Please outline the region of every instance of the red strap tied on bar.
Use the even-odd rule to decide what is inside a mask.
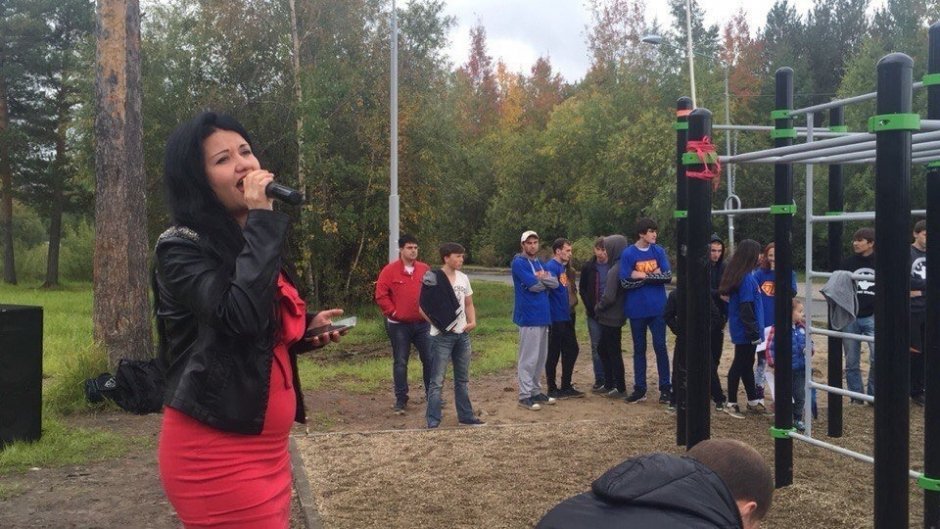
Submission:
[[[678,109],[676,112],[676,116],[679,117],[687,117],[692,111],[692,109]]]
[[[721,166],[716,156],[714,156],[714,162],[710,164],[706,162],[706,156],[710,154],[717,154],[716,149],[709,136],[704,136],[701,141],[687,141],[687,152],[696,154],[704,167],[703,171],[693,171],[686,168],[686,177],[713,181],[713,190],[717,190],[719,185]]]

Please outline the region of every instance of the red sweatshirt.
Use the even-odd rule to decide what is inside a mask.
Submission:
[[[404,263],[400,259],[390,263],[383,268],[378,277],[374,298],[383,314],[389,319],[403,323],[414,323],[424,321],[419,312],[419,300],[422,284],[422,279],[425,273],[430,270],[428,265],[419,261],[414,261],[414,272],[409,275],[405,270]]]

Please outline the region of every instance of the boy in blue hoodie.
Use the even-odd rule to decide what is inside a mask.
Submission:
[[[666,301],[665,284],[671,282],[671,269],[665,250],[656,244],[658,227],[651,218],[640,218],[634,230],[638,238],[636,243],[625,248],[621,254],[619,276],[623,288],[628,291],[624,304],[625,315],[629,318],[634,347],[634,391],[625,401],[632,403],[646,400],[647,385],[646,380],[646,330],[651,332],[659,377],[660,403],[668,404],[671,396],[670,367],[665,332],[666,326],[663,316]]]
[[[541,389],[540,378],[547,359],[549,328],[551,324],[550,304],[547,290],[557,288],[559,284],[558,278],[548,272],[537,258],[539,247],[539,237],[535,231],[527,230],[521,236],[521,245],[522,253],[515,255],[511,265],[511,270],[515,293],[513,315],[513,321],[519,328],[519,345],[517,368],[519,387],[519,406],[532,411],[540,410],[543,404],[555,404],[555,399],[544,394]]]

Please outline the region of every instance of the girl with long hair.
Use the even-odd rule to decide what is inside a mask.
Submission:
[[[209,527],[285,529],[290,525],[291,469],[287,437],[294,421],[304,422],[303,400],[297,373],[297,354],[339,339],[339,332],[315,335],[314,328],[328,324],[342,309],[332,309],[309,315],[281,259],[289,221],[286,214],[275,211],[264,191],[275,175],[261,168],[248,133],[235,119],[208,111],[179,126],[170,136],[166,145],[164,184],[173,226],[159,237],[155,252],[154,294],[160,358],[166,370],[165,406],[158,450],[160,475],[166,494],[186,528]]]
[[[728,373],[728,404],[725,408],[726,413],[736,418],[743,418],[737,400],[739,382],[743,382],[747,396],[749,410],[764,411],[758,397],[755,385],[753,369],[755,358],[756,347],[762,340],[762,329],[760,325],[763,315],[759,297],[758,286],[751,273],[757,265],[761,247],[755,240],[746,239],[739,244],[724,272],[719,287],[719,294],[728,299],[729,332],[734,348],[734,357]]]

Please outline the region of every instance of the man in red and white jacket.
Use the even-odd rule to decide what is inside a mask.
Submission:
[[[422,318],[418,307],[423,275],[431,269],[427,264],[417,260],[418,252],[418,241],[413,235],[404,234],[399,239],[399,259],[388,264],[381,271],[377,280],[374,298],[380,309],[386,318],[386,329],[391,342],[393,359],[393,375],[395,399],[394,409],[397,414],[404,414],[409,399],[407,369],[412,344],[414,344],[422,363],[425,394],[430,381],[431,372],[429,323]]]

